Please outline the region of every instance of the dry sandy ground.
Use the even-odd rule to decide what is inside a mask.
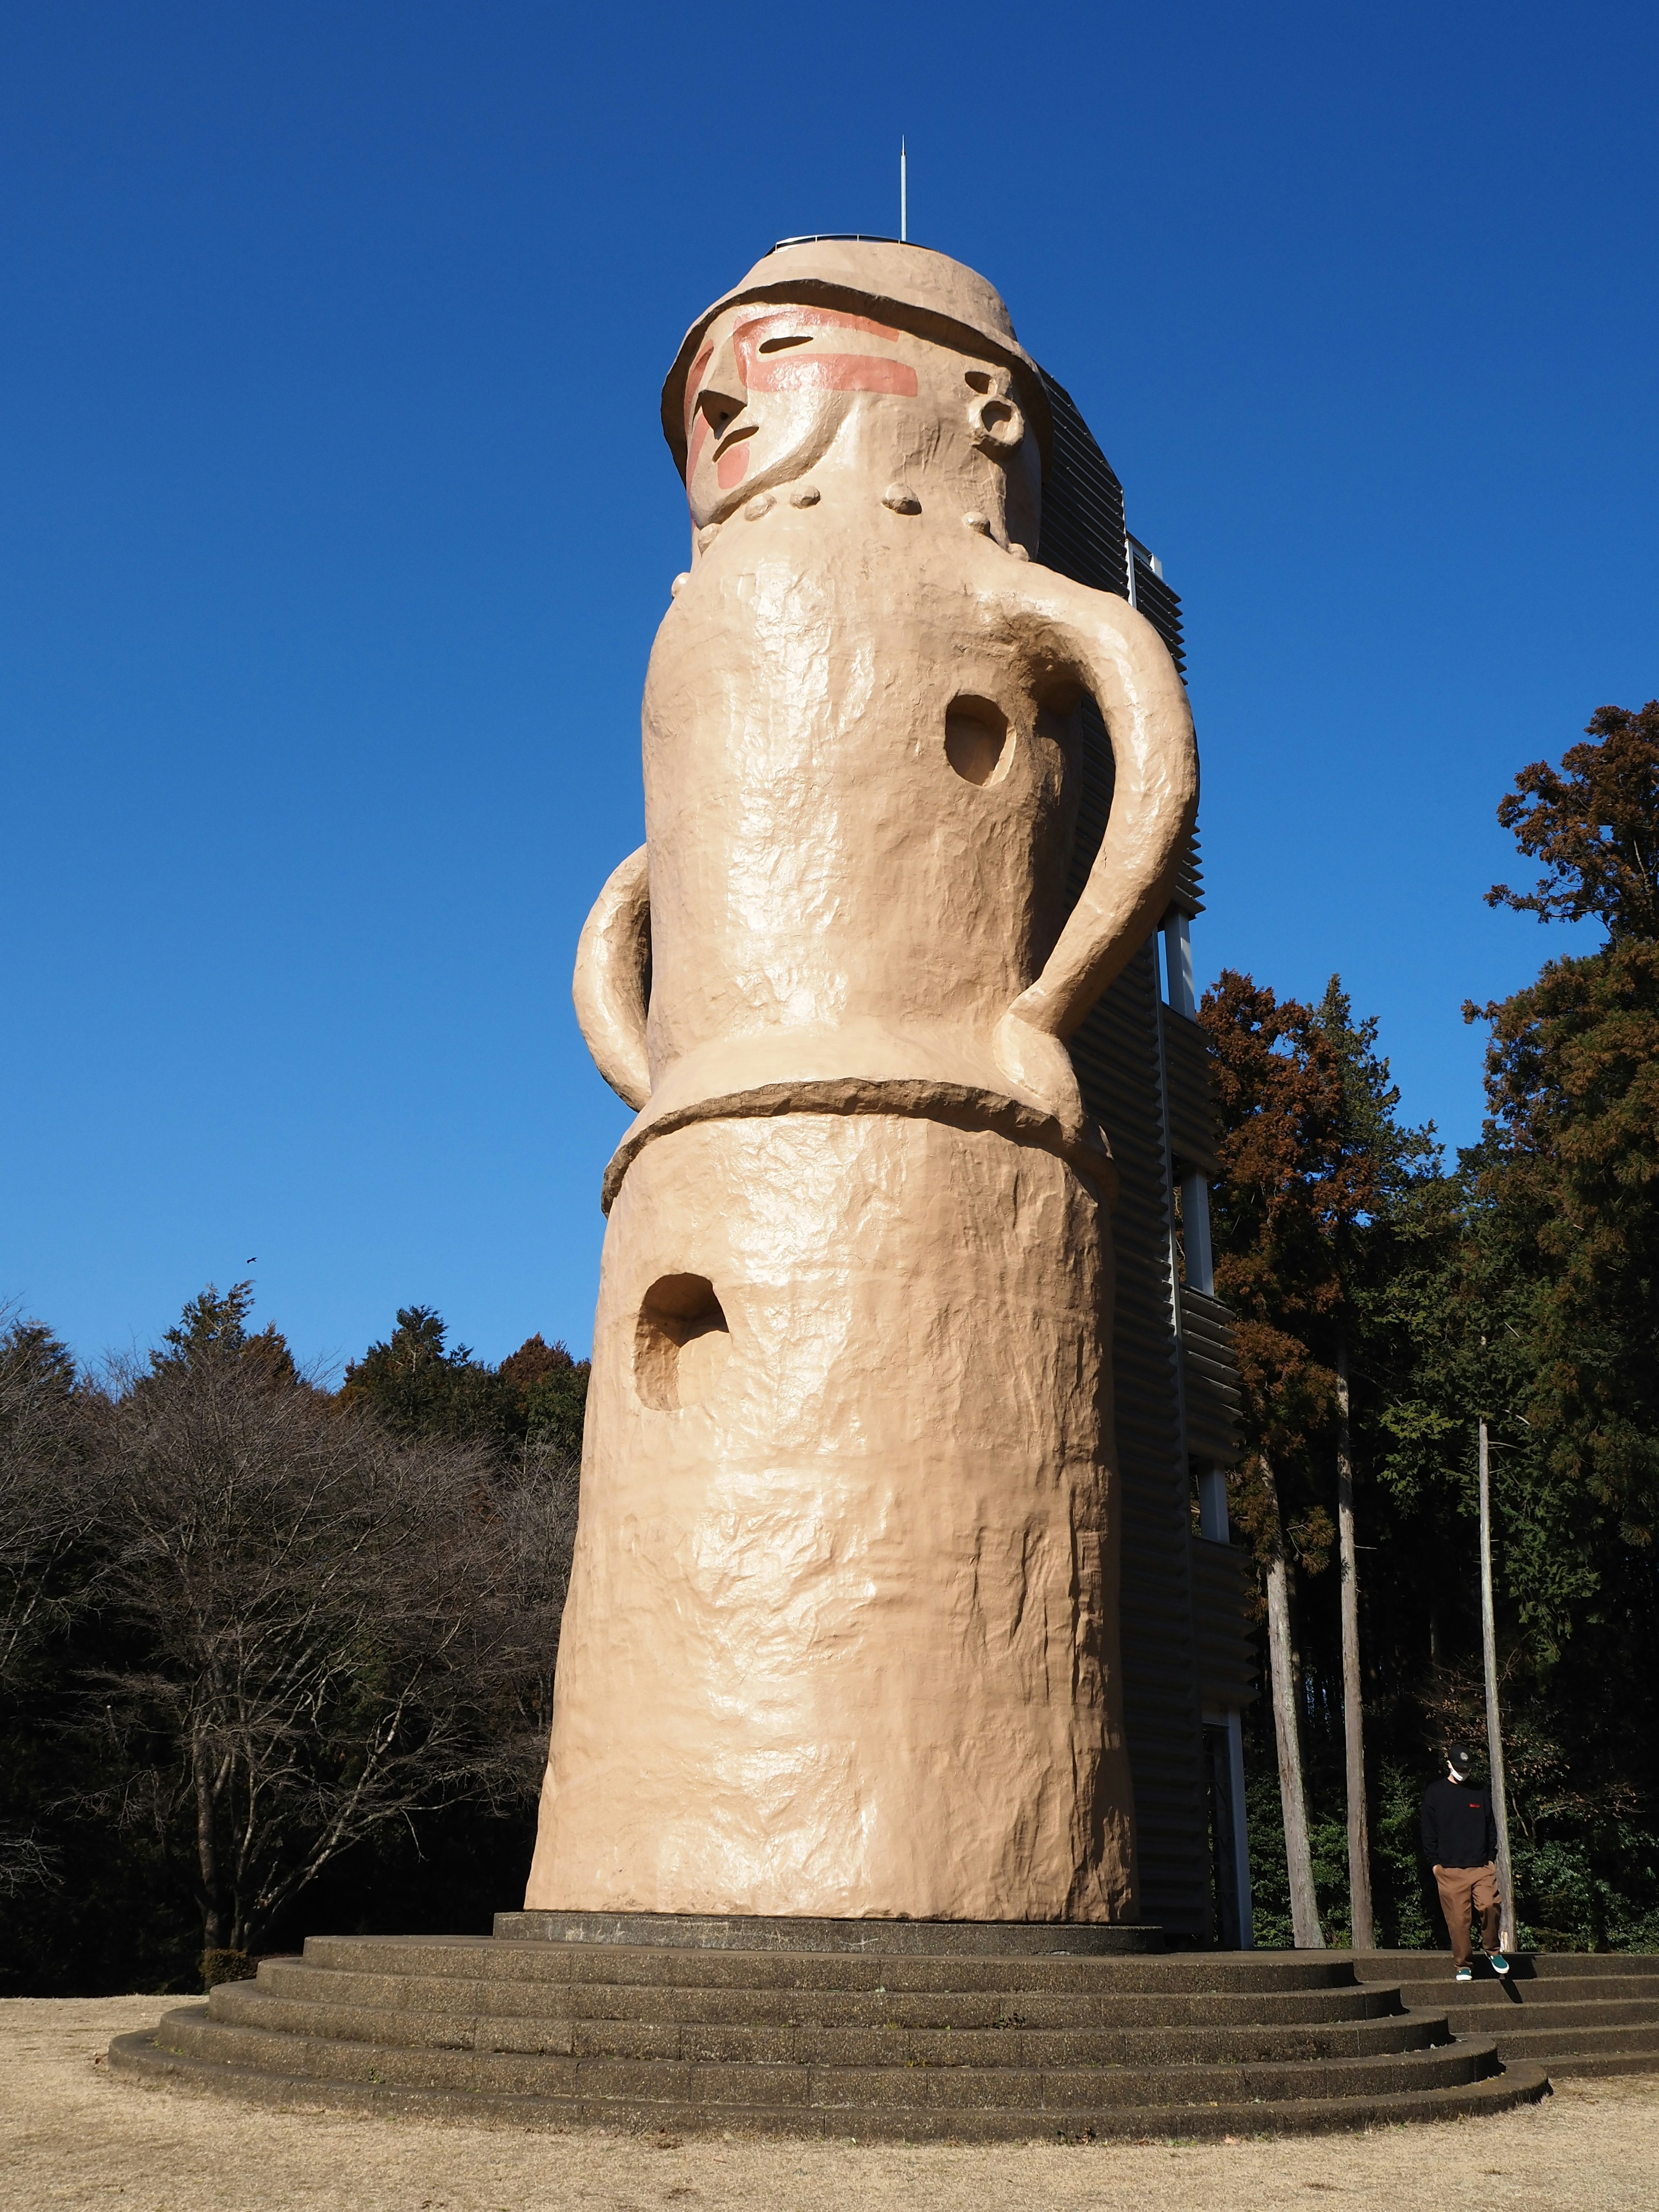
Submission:
[[[1650,2212],[1659,2201],[1659,2075],[1565,2083],[1552,2100],[1512,2115],[1379,2130],[1359,2137],[1297,2139],[1192,2148],[1169,2145],[941,2148],[685,2140],[673,2146],[599,2130],[549,2134],[261,2111],[210,2096],[147,2088],[110,2073],[101,2057],[111,2035],[153,2023],[166,2005],[152,1996],[107,2001],[0,2001],[0,2201],[9,2212],[94,2207],[100,2212],[567,2212],[566,2207],[643,2212],[673,2204],[688,2212],[1116,2212],[1155,2206],[1183,2212],[1263,2212],[1344,2198],[1372,2212],[1442,2212],[1449,2202],[1494,2212]]]

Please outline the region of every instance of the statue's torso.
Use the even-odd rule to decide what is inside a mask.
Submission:
[[[733,1051],[747,1073],[806,1074],[848,1046],[872,1066],[964,1081],[984,1079],[991,1027],[1039,969],[1060,927],[1075,809],[1074,720],[1040,703],[1064,683],[1011,595],[986,586],[1011,559],[965,532],[881,511],[850,527],[823,509],[779,507],[758,521],[733,519],[698,563],[659,630],[645,693],[644,763],[652,928],[649,1045],[655,1089],[690,1056]]]

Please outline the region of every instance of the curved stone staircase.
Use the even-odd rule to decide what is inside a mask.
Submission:
[[[1404,2005],[1431,2018],[1448,2020],[1458,2037],[1492,2039],[1504,2064],[1539,2063],[1558,2077],[1659,2071],[1659,1954],[1526,1953],[1516,1957],[1510,1977],[1500,1979],[1480,1960],[1471,1984],[1456,1984],[1449,1954],[1396,1951],[1358,1954],[1355,1972],[1366,1984],[1397,1987]]]
[[[608,1923],[572,1933],[579,1917],[504,1916],[495,1938],[312,1937],[302,1957],[263,1961],[257,1980],[227,1984],[110,2047],[112,2065],[153,2080],[178,2080],[270,2101],[544,2125],[592,2124],[907,2140],[1182,2136],[1335,2129],[1505,2108],[1543,2094],[1547,2080],[1535,2065],[1502,2067],[1486,2036],[1452,2036],[1443,2014],[1404,2011],[1393,1988],[1358,1982],[1345,1954],[1163,1954],[1115,1944],[1092,1955],[1030,1947],[1086,1938],[1079,1929],[991,1930],[910,1923],[725,1923],[721,1936]]]

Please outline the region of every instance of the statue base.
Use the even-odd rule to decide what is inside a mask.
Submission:
[[[110,2046],[111,2067],[151,2083],[170,2081],[313,2113],[318,2108],[506,2125],[914,2142],[1226,2136],[1360,2127],[1505,2110],[1543,2094],[1547,2078],[1535,2064],[1502,2069],[1491,2039],[1468,2033],[1451,2042],[1441,2006],[1407,2014],[1395,1990],[1360,1983],[1352,1954],[1175,1952],[1081,1955],[1033,1946],[1158,1944],[1158,1930],[1127,1925],[531,1912],[504,1913],[495,1937],[311,1937],[301,1958],[262,1960],[257,1980],[232,1982]]]
[[[494,1920],[495,1938],[579,1945],[632,1946],[712,1951],[971,1957],[1086,1957],[1163,1953],[1168,1947],[1161,1929],[1140,1925],[1070,1923],[988,1922],[724,1915],[689,1915],[523,1910],[497,1913]]]

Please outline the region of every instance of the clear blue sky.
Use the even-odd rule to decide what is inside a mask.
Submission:
[[[1196,951],[1303,994],[1340,969],[1360,1012],[1378,1013],[1409,1113],[1467,1142],[1479,1127],[1480,1041],[1459,1005],[1513,989],[1570,938],[1480,902],[1514,861],[1492,809],[1517,767],[1570,744],[1595,706],[1659,693],[1655,105],[1659,15],[1638,6],[901,6],[870,11],[290,1],[8,4],[0,12],[5,446],[0,608],[6,967],[0,1285],[87,1354],[152,1340],[191,1292],[247,1273],[303,1357],[346,1358],[421,1300],[492,1358],[537,1329],[586,1348],[598,1268],[599,1171],[627,1118],[586,1060],[568,999],[573,945],[592,894],[641,833],[637,709],[646,656],[685,545],[681,493],[656,425],[658,386],[686,322],[780,235],[896,227],[898,134],[912,150],[911,230],[998,283],[1030,349],[1073,390],[1127,487],[1130,521],[1186,599],[1212,908]]]

